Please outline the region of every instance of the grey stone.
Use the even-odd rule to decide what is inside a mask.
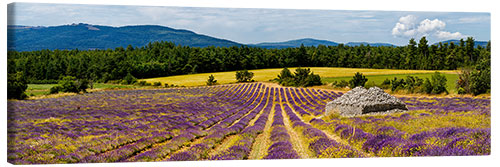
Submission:
[[[327,103],[325,110],[325,116],[334,113],[338,113],[342,116],[354,116],[368,114],[384,114],[391,113],[400,112],[408,110],[406,106],[402,101],[397,98],[386,93],[381,89],[377,87],[371,87],[370,89],[366,89],[362,87],[356,87],[333,101]]]

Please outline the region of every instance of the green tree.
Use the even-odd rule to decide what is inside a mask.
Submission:
[[[294,76],[289,69],[285,67],[280,73],[281,74],[279,74],[277,79],[280,85],[287,86],[294,86]]]
[[[317,85],[322,85],[321,78],[319,75],[315,74],[314,73],[313,71],[306,79],[306,81],[304,87],[312,86]]]
[[[405,69],[415,69],[416,67],[416,58],[415,60],[417,53],[417,49],[416,44],[417,46],[416,40],[415,42],[414,38],[411,38],[408,45],[407,45],[405,49],[406,49],[405,62]]]
[[[309,75],[310,71],[310,69],[308,68],[300,68],[300,67],[296,69],[294,73],[294,77],[295,85],[298,86],[304,86],[308,85],[307,80],[306,80]]]
[[[444,93],[448,94],[448,89],[447,91],[446,84],[447,80],[445,76],[446,75],[442,75],[438,72],[436,72],[431,76],[431,80],[430,81],[427,77],[423,84],[423,89],[425,93],[430,94],[439,94]]]
[[[84,79],[77,79],[76,77],[70,76],[65,76],[57,83],[59,84],[55,86],[50,89],[50,92],[51,94],[61,92],[71,92],[78,93],[82,91],[85,93],[89,83],[88,80]]]
[[[425,36],[423,36],[420,40],[418,45],[418,49],[420,53],[420,57],[417,62],[419,62],[419,69],[428,69],[428,66],[430,61],[428,60],[429,52],[428,41],[427,41]]]
[[[128,73],[127,74],[122,80],[122,84],[133,84],[137,82],[137,78],[135,78],[132,74]]]
[[[351,89],[357,87],[357,86],[361,86],[364,87],[366,82],[369,80],[361,73],[357,72],[356,72],[352,79],[349,82],[349,86]]]
[[[476,71],[471,74],[471,81],[470,83],[471,91],[474,95],[478,95],[480,94],[489,92],[491,88],[491,69],[490,60],[488,59],[483,59],[480,64],[476,66]]]
[[[474,51],[475,43],[473,37],[468,37],[465,42],[466,42],[465,49],[465,53],[470,59],[470,63],[474,63],[477,56],[476,56]]]
[[[248,72],[248,70],[244,70],[242,71],[237,71],[236,74],[236,78],[238,82],[248,82],[253,81],[252,79],[254,75],[254,73],[252,72]]]
[[[24,99],[28,96],[24,93],[27,88],[28,87],[26,78],[25,77],[22,72],[18,72],[16,73],[8,73],[8,77],[7,84],[8,88],[7,93],[7,98],[10,99]]]
[[[210,75],[206,83],[208,86],[214,85],[217,84],[217,79],[216,81],[213,75]]]

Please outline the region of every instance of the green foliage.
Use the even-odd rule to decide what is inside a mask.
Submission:
[[[356,72],[352,79],[349,82],[349,86],[350,88],[354,88],[358,86],[360,86],[364,87],[366,82],[369,80],[361,73],[357,72]]]
[[[404,89],[408,91],[410,93],[414,93],[423,83],[423,79],[421,79],[415,76],[416,77],[412,76],[409,75],[404,82]],[[445,80],[444,85],[446,88],[446,82]],[[444,75],[443,76],[444,78]]]
[[[151,86],[151,83],[149,83],[145,81],[140,81],[135,83],[137,84],[135,85],[144,86]]]
[[[237,71],[236,74],[236,78],[238,82],[249,82],[253,81],[252,79],[254,75],[254,73],[252,72],[248,72],[248,70],[244,70],[242,71]]]
[[[206,83],[208,86],[214,85],[217,84],[217,79],[216,81],[213,75],[210,75]]]
[[[295,86],[294,76],[289,69],[285,67],[280,73],[277,77],[276,79],[279,83],[280,85],[287,86]]]
[[[10,99],[24,99],[28,96],[25,93],[25,92],[27,88],[28,87],[26,78],[25,77],[22,72],[19,72],[15,73],[8,73],[7,84],[8,89],[7,90],[7,98]]]
[[[402,79],[398,79],[397,77],[393,77],[395,78],[391,81],[391,91],[395,91],[399,88],[405,87],[404,86],[404,80]]]
[[[322,85],[321,78],[319,75],[315,74],[314,73],[313,71],[311,74],[307,76],[305,82],[303,86],[305,87],[317,85]]]
[[[447,80],[445,76],[440,74],[439,72],[435,72],[434,75],[433,74],[430,81],[427,77],[423,83],[423,89],[425,93],[430,94],[439,94],[444,93],[448,94],[448,89],[447,91],[446,84]]]
[[[491,86],[491,67],[489,58],[487,59],[482,60],[480,64],[476,66],[476,71],[474,71],[471,75],[471,79],[470,83],[471,91],[473,95],[477,95],[490,92]]]
[[[333,86],[337,88],[344,88],[348,86],[349,84],[346,80],[342,80],[338,82],[336,81],[333,82],[332,85]]]
[[[279,83],[280,85],[287,86],[300,86],[305,87],[317,85],[322,85],[321,78],[320,76],[310,71],[310,68],[305,68],[307,69],[301,68],[297,68],[293,75],[288,68],[284,68],[280,73],[276,79]]]
[[[424,80],[416,76],[413,76],[410,75],[406,76],[406,79],[398,79],[396,76],[391,82],[390,80],[391,83],[390,88],[391,86],[391,91],[404,90],[409,93],[423,92],[423,91],[422,85],[424,84]]]
[[[154,81],[153,86],[161,86],[161,82],[155,82]]]
[[[476,66],[484,59],[491,56],[488,47],[471,47],[474,43],[473,39],[463,40],[460,44],[428,45],[426,39],[421,39],[418,43],[412,39],[407,46],[396,47],[350,46],[340,45],[336,47],[319,45],[320,46],[303,46],[296,48],[270,49],[243,46],[239,47],[188,47],[175,44],[171,42],[153,42],[141,47],[132,47],[102,50],[44,50],[20,52],[14,51],[8,51],[7,56],[8,65],[7,69],[8,73],[23,72],[29,83],[40,81],[54,81],[64,76],[74,76],[100,82],[108,82],[116,80],[120,80],[134,76],[142,78],[160,77],[196,73],[207,73],[223,71],[236,71],[246,69],[281,68],[288,67],[304,67],[308,66],[323,67],[376,68],[399,69],[420,69],[431,70],[453,69],[466,66]],[[293,81],[289,80],[291,72],[281,78],[284,85],[293,85]],[[122,83],[133,84],[133,79],[127,79]]]
[[[60,92],[69,92],[78,93],[82,91],[85,93],[89,86],[89,81],[85,79],[77,79],[76,77],[70,76],[65,76],[57,83],[59,84],[55,86],[50,89],[50,93],[52,94]]]
[[[385,89],[387,89],[391,88],[391,80],[387,78],[381,83],[380,88]]]
[[[461,68],[461,73],[459,75],[459,79],[457,80],[456,87],[458,91],[457,93],[460,94],[470,94],[472,93],[471,88],[471,84],[470,86],[471,79],[472,69],[468,68],[463,68],[462,70]]]
[[[464,88],[460,87],[457,89],[457,93],[460,94],[467,94],[467,92]]]
[[[137,78],[135,78],[132,74],[128,73],[127,74],[122,80],[121,84],[133,84],[137,82]]]
[[[476,65],[474,69],[464,68],[459,75],[459,79],[457,80],[456,87],[460,90],[459,94],[469,94],[478,95],[484,93],[489,93],[491,88],[491,64],[490,55],[489,51],[484,51],[479,55],[480,61],[479,59],[479,64]],[[468,38],[468,42],[470,43],[471,38]]]

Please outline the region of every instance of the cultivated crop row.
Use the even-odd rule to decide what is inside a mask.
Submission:
[[[388,115],[376,115],[347,118],[323,115],[326,103],[342,95],[342,93],[319,89],[271,87],[257,83],[204,87],[143,90],[123,90],[95,92],[82,95],[45,99],[8,102],[8,161],[17,164],[71,163],[199,160],[283,159],[313,157],[317,158],[392,156],[479,155],[490,155],[490,99],[461,97],[457,98],[434,98],[398,97],[407,104],[410,111],[403,113]]]

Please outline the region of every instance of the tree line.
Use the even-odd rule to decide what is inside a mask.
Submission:
[[[440,43],[436,45],[430,45],[424,36],[418,41],[411,39],[407,45],[398,47],[348,46],[341,44],[337,46],[302,46],[294,48],[274,49],[268,49],[244,46],[236,47],[208,47],[202,48],[176,45],[171,42],[154,42],[142,47],[134,47],[130,46],[104,50],[45,50],[20,52],[14,51],[8,51],[8,73],[22,72],[29,83],[56,83],[65,76],[71,76],[96,82],[107,82],[111,80],[121,80],[129,74],[137,78],[144,78],[199,73],[244,70],[267,68],[302,67],[331,67],[405,69],[440,70],[452,70],[464,67],[474,67],[484,60],[490,60],[490,43],[485,47],[475,47],[473,38],[462,39],[458,44],[450,43]]]

